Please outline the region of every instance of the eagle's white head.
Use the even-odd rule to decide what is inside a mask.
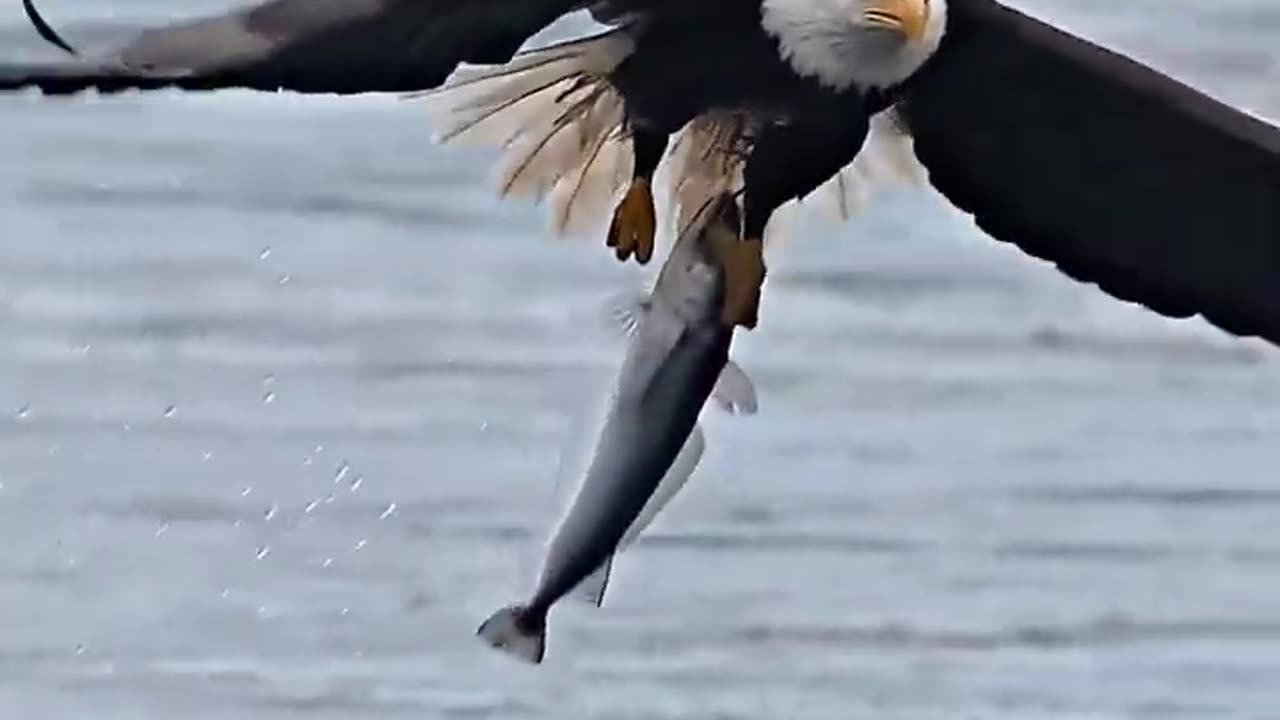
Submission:
[[[762,25],[767,32],[778,40],[783,56],[799,74],[817,78],[824,86],[844,91],[852,86],[882,88],[902,82],[916,72],[939,47],[946,25],[946,0],[762,0]]]

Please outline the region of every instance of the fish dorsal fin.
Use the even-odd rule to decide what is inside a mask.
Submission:
[[[732,360],[729,360],[720,375],[711,395],[719,407],[727,412],[737,415],[751,415],[757,412],[758,406],[756,393],[753,383],[743,369]]]
[[[642,292],[629,292],[614,296],[607,301],[605,307],[606,321],[609,326],[624,338],[629,338],[633,336],[643,317],[651,311],[652,301],[648,293]]]

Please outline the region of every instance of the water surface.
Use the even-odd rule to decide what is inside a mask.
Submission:
[[[0,100],[0,581],[0,707],[7,718],[331,718],[890,719],[1269,718],[1280,705],[1280,487],[1273,468],[1280,429],[1280,355],[1193,322],[1169,322],[1061,277],[1049,266],[988,240],[930,193],[898,192],[844,226],[806,214],[773,264],[761,330],[741,337],[735,353],[759,389],[761,414],[741,421],[713,417],[708,455],[694,481],[619,566],[606,610],[564,609],[555,617],[547,665],[531,671],[484,649],[471,635],[481,618],[523,591],[550,515],[558,457],[622,350],[599,320],[605,298],[646,278],[590,241],[550,241],[541,208],[494,199],[488,153],[434,148],[425,112],[396,98],[311,99],[229,92],[210,96]],[[1262,0],[1101,2],[1027,1],[1020,4],[1273,119],[1280,118],[1280,14]],[[74,39],[108,37],[107,29],[222,6],[222,2],[136,2],[119,11],[87,0],[45,0],[45,12]],[[0,46],[12,57],[43,54],[15,4],[0,13]]]

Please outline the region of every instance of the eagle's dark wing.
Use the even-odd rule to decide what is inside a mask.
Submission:
[[[949,0],[948,30],[938,53],[905,90],[901,111],[933,185],[958,208],[973,214],[979,227],[998,240],[1014,243],[1029,254],[1055,263],[1067,275],[1171,317],[1201,316],[1233,334],[1260,336],[1280,345],[1280,129],[1231,108],[1150,69],[989,0]]]
[[[0,91],[36,86],[48,94],[69,93],[92,88],[105,92],[172,87],[199,90],[231,88],[327,93],[396,92],[435,88],[462,62],[498,63],[507,61],[526,39],[568,12],[582,6],[581,0],[271,0],[225,13],[143,31],[131,43],[98,57],[29,65],[0,65]],[[23,0],[32,19],[48,40],[52,34],[28,0]]]

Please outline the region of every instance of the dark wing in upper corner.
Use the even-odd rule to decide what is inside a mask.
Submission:
[[[1228,332],[1280,342],[1280,130],[1136,63],[989,0],[950,0],[948,32],[938,53],[905,90],[901,111],[933,185],[959,209],[973,214],[978,226],[997,240],[1013,243],[1031,255],[1050,261],[1070,276],[1171,317],[1199,315]]]
[[[198,90],[237,88],[324,93],[400,92],[430,89],[442,83],[460,62],[498,63],[507,61],[528,38],[581,4],[580,0],[269,0],[242,9],[143,31],[131,43],[99,57],[23,65],[0,64],[0,91],[36,87],[50,94],[65,94],[93,88],[104,92],[171,87]],[[24,0],[29,15],[46,40],[54,35],[28,0]]]

